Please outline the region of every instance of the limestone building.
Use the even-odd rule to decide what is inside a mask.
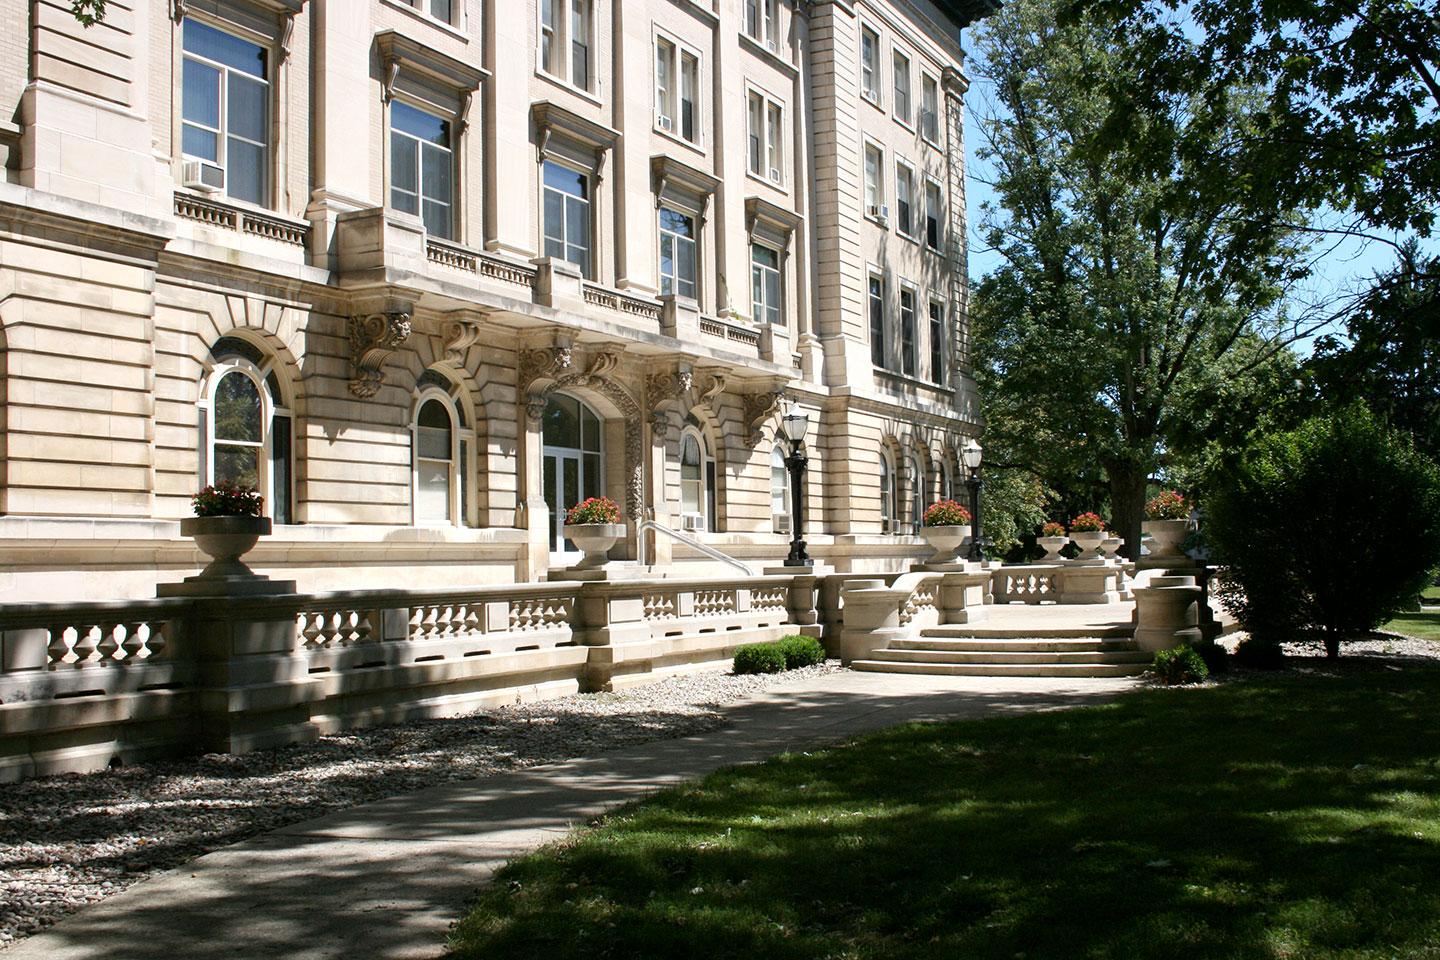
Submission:
[[[790,536],[777,410],[787,400],[811,412],[806,485],[811,553],[841,570],[891,570],[922,550],[912,528],[925,504],[960,487],[956,450],[979,429],[967,354],[961,30],[990,0],[109,0],[102,24],[80,27],[65,0],[0,0],[11,39],[0,45],[1,138],[7,158],[0,208],[0,601],[143,597],[200,563],[177,527],[196,488],[226,476],[258,485],[277,529],[251,556],[257,568],[315,589],[526,581],[568,561],[557,512],[596,492],[619,500],[631,533],[616,554],[635,557],[646,536],[651,559],[702,574],[712,562],[685,545],[635,528],[648,517],[750,562],[779,562]]]

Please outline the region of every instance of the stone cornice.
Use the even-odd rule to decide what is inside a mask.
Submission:
[[[26,228],[34,228],[64,241],[92,247],[98,242],[120,248],[122,252],[150,259],[154,259],[176,234],[176,226],[167,220],[50,193],[15,184],[0,183],[0,228],[24,232]]]

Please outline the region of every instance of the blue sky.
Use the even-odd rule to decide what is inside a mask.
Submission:
[[[1295,290],[1296,303],[1326,302],[1351,290],[1363,288],[1370,277],[1389,268],[1395,263],[1394,251],[1386,242],[1366,242],[1358,238],[1320,239],[1315,243],[1313,275]],[[994,201],[994,194],[988,184],[990,166],[975,155],[982,140],[978,120],[990,112],[990,90],[987,84],[968,70],[972,85],[966,95],[966,122],[967,220],[969,227],[969,272],[973,283],[1000,265],[1002,259],[987,247],[983,239],[983,204]],[[972,55],[970,31],[966,30],[961,38],[967,57]],[[1440,249],[1440,243],[1433,237],[1421,247],[1432,253]],[[1308,353],[1314,337],[1297,344],[1302,353]]]

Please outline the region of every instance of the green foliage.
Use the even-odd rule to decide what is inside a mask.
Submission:
[[[1000,464],[1031,471],[1065,499],[1103,483],[1109,494],[1108,512],[1129,553],[1137,550],[1148,479],[1176,456],[1205,449],[1217,410],[1245,409],[1248,398],[1232,394],[1267,390],[1273,382],[1259,372],[1288,363],[1285,341],[1289,331],[1280,309],[1284,284],[1303,270],[1292,209],[1251,188],[1252,173],[1239,164],[1240,147],[1264,122],[1260,91],[1244,80],[1232,80],[1211,100],[1172,95],[1127,106],[1136,136],[1112,138],[1106,124],[1140,67],[1136,35],[1084,17],[1057,24],[1060,0],[1019,0],[1005,5],[976,29],[976,75],[993,85],[998,111],[980,121],[981,157],[994,161],[997,207],[984,210],[986,239],[1004,257],[1004,265],[977,285],[972,309],[977,377],[986,419],[987,450],[1000,452]],[[1073,500],[1085,508],[1101,504],[1094,494]]]
[[[784,657],[786,669],[794,669],[814,665],[824,661],[826,655],[824,647],[819,640],[813,637],[801,635],[788,635],[776,642]]]
[[[1009,468],[992,464],[985,469],[982,508],[983,535],[992,545],[992,555],[1004,557],[1018,546],[1025,535],[1046,519],[1046,507],[1052,494],[1035,474],[1027,470]],[[1000,443],[987,443],[986,456],[988,462],[996,459],[1001,450]]]
[[[770,673],[779,673],[787,669],[787,656],[778,643],[756,643],[742,646],[735,651],[732,669],[735,674]]]
[[[1264,438],[1214,478],[1207,503],[1206,540],[1222,570],[1217,595],[1254,637],[1272,642],[1321,635],[1331,656],[1337,655],[1341,639],[1372,630],[1417,599],[1440,562],[1440,468],[1415,450],[1405,437],[1384,427],[1365,407],[1358,404],[1306,421],[1298,429]]]
[[[1209,676],[1209,670],[1203,658],[1192,646],[1182,645],[1175,648],[1156,651],[1152,667],[1152,671],[1159,680],[1168,685],[1179,685],[1197,683]]]
[[[104,21],[106,14],[106,0],[71,0],[71,11],[76,20],[81,23],[84,27],[88,28]]]
[[[1242,640],[1237,647],[1235,656],[1238,663],[1249,668],[1271,670],[1280,669],[1284,664],[1285,656],[1278,642],[1250,636]]]
[[[1212,641],[1194,644],[1193,648],[1200,657],[1211,675],[1227,673],[1229,669],[1229,660],[1227,651],[1224,647]]]

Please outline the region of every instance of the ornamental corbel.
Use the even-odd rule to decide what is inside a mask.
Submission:
[[[351,377],[348,387],[353,394],[364,399],[375,395],[384,381],[382,366],[389,355],[409,338],[411,331],[411,313],[406,309],[352,316],[347,324],[351,349]]]
[[[476,320],[461,320],[449,321],[445,326],[444,361],[463,368],[467,351],[479,341],[482,331],[481,326]]]
[[[295,25],[295,14],[291,12],[283,15],[280,28],[277,60],[281,64],[285,63],[291,57],[293,37]]]
[[[385,60],[383,66],[382,93],[382,103],[389,104],[393,98],[395,86],[401,66],[400,58],[396,57],[390,57]]]
[[[780,410],[785,395],[782,390],[744,395],[744,418],[748,428],[748,435],[752,443],[759,442],[763,437],[763,425]]]

